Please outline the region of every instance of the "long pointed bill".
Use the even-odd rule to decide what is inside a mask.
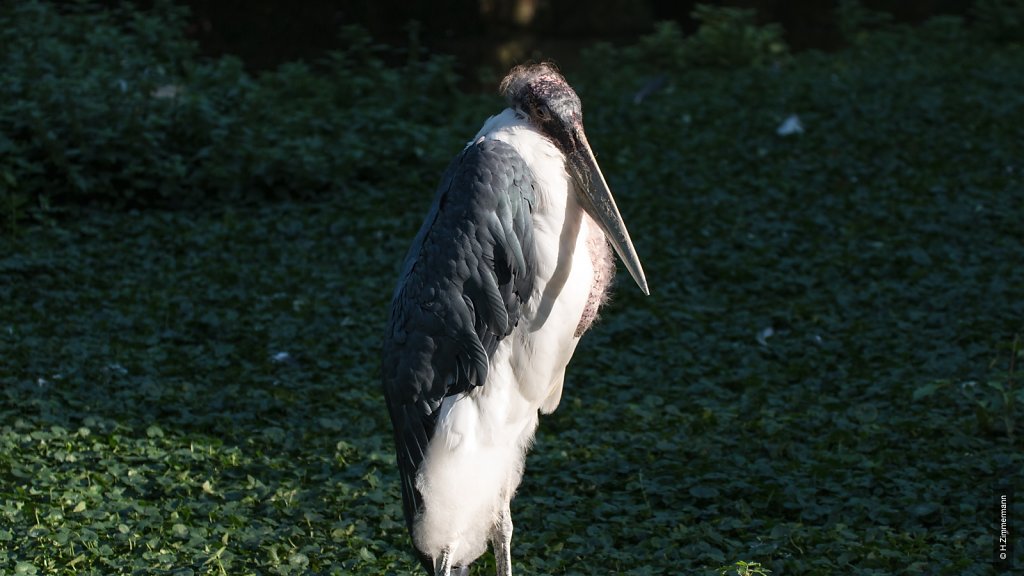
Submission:
[[[576,146],[574,153],[569,156],[573,176],[576,182],[582,205],[586,211],[598,224],[607,236],[632,277],[645,295],[649,295],[649,288],[640,262],[610,190],[592,152],[581,125],[577,124],[572,131]]]

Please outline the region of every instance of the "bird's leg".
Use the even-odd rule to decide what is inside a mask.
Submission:
[[[454,545],[450,545],[443,548],[441,556],[435,563],[435,576],[469,576],[469,566],[451,566]]]
[[[452,546],[449,545],[444,547],[441,552],[441,556],[435,560],[435,576],[451,576],[452,564],[451,566]]]
[[[511,542],[513,527],[510,510],[510,503],[506,501],[492,530],[492,534],[491,538],[496,562],[497,576],[512,576],[511,553]]]

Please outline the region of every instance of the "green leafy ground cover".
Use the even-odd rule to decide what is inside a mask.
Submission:
[[[586,105],[588,132],[645,264],[653,294],[644,299],[624,273],[603,319],[584,340],[570,368],[562,408],[543,421],[513,513],[517,525],[513,562],[518,574],[700,574],[741,573],[745,561],[780,574],[989,574],[993,531],[990,485],[1005,478],[1021,488],[1021,340],[1024,329],[1024,51],[1019,45],[982,43],[956,20],[944,19],[919,29],[860,32],[843,53],[782,55],[767,35],[751,41],[775,54],[768,65],[718,67],[721,44],[690,45],[669,27],[625,50],[597,46],[570,76]],[[397,268],[445,162],[501,102],[458,95],[410,126],[439,140],[395,166],[373,152],[398,145],[366,128],[358,162],[324,142],[300,149],[302,165],[276,164],[270,183],[285,181],[289,170],[316,175],[345,173],[349,161],[369,166],[310,196],[178,206],[111,209],[69,202],[10,218],[0,245],[0,574],[417,574],[402,521],[389,426],[377,380],[377,351]],[[374,103],[360,98],[354,112],[322,108],[326,135]],[[789,115],[798,113],[806,132],[782,138],[775,130]],[[38,194],[20,178],[16,192],[33,203]],[[26,174],[18,156],[5,165],[8,174]],[[48,164],[35,175],[46,182],[61,171]],[[489,554],[475,573],[494,572]],[[345,160],[318,165],[318,153]]]

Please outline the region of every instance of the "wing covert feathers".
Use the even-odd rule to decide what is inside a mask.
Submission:
[[[484,140],[467,147],[448,167],[430,210],[407,255],[394,297],[382,355],[382,381],[395,434],[406,521],[410,528],[421,502],[415,486],[415,475],[436,427],[437,411],[445,397],[467,392],[486,383],[489,360],[501,340],[510,334],[520,320],[522,306],[533,290],[535,260],[530,214],[534,200],[533,181],[529,168],[511,145],[495,140]]]

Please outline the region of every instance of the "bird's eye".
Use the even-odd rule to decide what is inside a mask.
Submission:
[[[548,120],[551,114],[550,110],[546,104],[540,104],[536,110],[538,117],[544,120]]]

